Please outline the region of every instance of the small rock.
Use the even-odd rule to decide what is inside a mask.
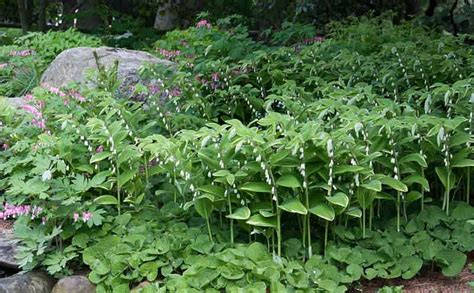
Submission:
[[[139,290],[148,286],[152,284],[151,283],[147,281],[144,281],[140,283],[130,291],[133,293],[139,292]]]
[[[17,274],[10,277],[0,279],[0,293],[50,293],[54,285],[54,281],[51,277],[44,273],[40,272],[29,272],[24,274]]]
[[[59,280],[52,290],[52,293],[92,293],[96,292],[95,287],[88,279],[87,277],[83,276],[69,276]]]
[[[0,229],[0,267],[4,267],[12,269],[18,269],[19,266],[17,262],[14,257],[16,248],[16,242],[14,238],[13,231],[10,229]]]

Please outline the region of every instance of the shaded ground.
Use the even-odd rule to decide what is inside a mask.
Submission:
[[[474,252],[471,252],[468,256],[467,266],[465,268],[457,278],[449,278],[442,275],[439,269],[432,270],[430,267],[425,267],[422,271],[416,278],[409,280],[398,279],[388,280],[385,279],[363,280],[360,285],[351,289],[350,292],[366,292],[368,293],[375,292],[379,289],[385,286],[389,286],[394,287],[399,286],[403,286],[403,292],[412,293],[431,293],[435,292],[450,293],[469,293],[474,292],[474,290],[469,284],[469,282],[474,282],[474,275],[470,269],[470,264],[474,262]],[[12,228],[12,222],[0,220],[0,232],[3,230],[8,230]],[[14,271],[4,268],[0,268],[0,278],[9,275]],[[84,275],[88,274],[84,271]]]

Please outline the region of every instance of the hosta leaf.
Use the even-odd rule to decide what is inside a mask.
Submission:
[[[111,155],[111,152],[107,151],[102,151],[104,152],[97,153],[92,156],[90,160],[90,164],[92,164],[103,160],[107,158]]]
[[[301,187],[300,181],[295,175],[289,174],[285,174],[278,179],[276,183],[277,185],[290,188],[296,188]]]
[[[250,219],[246,221],[246,223],[253,226],[264,227],[275,228],[277,225],[277,221],[276,217],[270,217],[266,218],[259,214],[257,214],[250,217]]]
[[[303,204],[296,198],[295,198],[284,201],[280,206],[279,204],[279,208],[290,213],[295,213],[305,215],[307,214],[307,210]]]
[[[463,269],[467,259],[467,257],[464,253],[454,250],[443,249],[443,250],[436,252],[435,258],[442,268],[442,274],[448,277],[453,277],[458,275]]]
[[[382,190],[382,186],[380,181],[378,180],[372,180],[368,182],[360,185],[361,187],[366,189],[371,190],[378,192],[380,192]]]
[[[117,198],[111,195],[102,195],[104,196],[100,196],[94,199],[94,203],[95,202],[99,204],[106,205],[115,205],[118,203]]]
[[[426,168],[427,167],[427,163],[425,159],[421,154],[417,153],[411,153],[401,158],[399,162],[401,163],[410,162],[415,162],[422,167]]]
[[[384,177],[379,179],[382,183],[383,184],[388,186],[391,187],[391,188],[401,192],[406,192],[408,191],[408,187],[402,182],[394,178],[390,177]]]
[[[271,191],[271,186],[266,183],[260,182],[246,182],[248,183],[244,183],[240,188],[241,190],[246,191],[260,193],[270,193]]]
[[[346,194],[345,194],[341,192],[338,192],[332,196],[326,198],[329,202],[340,207],[345,208],[347,207],[349,203],[349,199]]]
[[[242,207],[238,209],[231,214],[226,216],[228,218],[238,220],[246,220],[250,218],[251,212],[249,208],[247,207]]]
[[[403,182],[408,185],[410,185],[414,183],[417,183],[421,185],[425,191],[429,191],[430,190],[428,180],[420,175],[414,174],[403,179]]]
[[[309,209],[310,212],[315,215],[328,221],[333,221],[335,217],[335,211],[333,207],[324,203],[319,203],[321,204],[317,204],[313,207]]]
[[[408,257],[403,257],[400,261],[401,269],[403,273],[402,274],[402,278],[405,279],[410,279],[412,278],[419,272],[423,265],[423,260],[420,258],[416,256],[406,256]]]

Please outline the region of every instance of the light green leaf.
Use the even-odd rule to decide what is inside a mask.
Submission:
[[[337,165],[339,166],[335,166],[334,174],[336,175],[338,174],[351,173],[355,173],[363,171],[365,169],[363,166],[353,165]]]
[[[420,175],[416,174],[413,174],[403,179],[403,182],[408,185],[410,185],[414,183],[417,183],[421,185],[425,191],[429,191],[430,190],[428,180]]]
[[[279,204],[279,208],[287,212],[292,213],[300,214],[305,215],[307,214],[307,210],[303,204],[296,198],[292,198],[283,202],[280,206]]]
[[[459,158],[461,159],[454,160],[450,166],[453,168],[459,168],[474,167],[474,160],[466,158]]]
[[[277,226],[277,222],[276,217],[270,217],[266,218],[259,214],[257,214],[250,217],[250,218],[246,223],[253,226],[264,227],[274,228]]]
[[[238,220],[246,220],[250,218],[251,212],[249,208],[247,207],[241,207],[231,214],[226,216],[228,218]]]
[[[345,208],[347,207],[349,203],[349,199],[346,194],[345,194],[341,192],[338,192],[332,196],[328,197],[330,196],[326,197],[326,198],[329,202],[340,207]]]
[[[202,197],[197,199],[194,206],[195,206],[195,210],[197,211],[200,216],[206,219],[209,218],[212,212],[213,208],[212,202],[206,197]]]
[[[345,213],[350,216],[353,217],[357,218],[361,218],[362,214],[362,212],[360,208],[356,207],[352,207],[348,209]]]
[[[428,166],[426,161],[424,157],[421,154],[417,153],[411,153],[401,158],[399,162],[401,163],[410,162],[415,162],[422,167],[426,168]]]
[[[136,169],[130,169],[120,174],[117,179],[117,183],[121,186],[123,186],[128,182],[136,175],[137,171]]]
[[[94,199],[94,203],[95,202],[102,205],[115,205],[118,203],[117,198],[111,195],[103,195]]]
[[[276,183],[277,185],[290,188],[297,188],[301,187],[300,181],[295,175],[291,174],[285,174],[278,179]]]
[[[104,152],[97,153],[92,156],[90,160],[91,165],[92,164],[103,160],[111,156],[111,152],[107,151],[102,151]]]
[[[363,188],[374,191],[379,192],[382,190],[381,182],[378,180],[372,180],[368,182],[360,185]]]
[[[260,193],[270,193],[271,191],[271,186],[265,183],[261,182],[246,182],[248,183],[244,183],[240,188],[241,190],[246,191]]]
[[[333,221],[335,217],[335,211],[333,207],[324,203],[320,203],[309,209],[309,213],[310,212],[315,215],[328,221]]]
[[[394,178],[390,177],[384,177],[379,179],[382,183],[383,184],[388,186],[391,187],[391,188],[401,192],[406,192],[408,191],[408,187],[402,182]]]

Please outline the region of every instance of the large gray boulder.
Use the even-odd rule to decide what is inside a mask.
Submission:
[[[131,50],[106,47],[93,48],[89,47],[78,47],[66,50],[59,54],[43,74],[41,78],[41,83],[45,83],[51,86],[60,87],[65,86],[71,83],[82,83],[86,81],[86,72],[91,69],[97,69],[97,67],[93,52],[97,52],[101,64],[107,67],[111,67],[117,59],[119,61],[118,76],[122,83],[128,85],[133,85],[141,81],[138,72],[140,67],[145,64],[162,64],[166,66],[172,66],[172,62],[160,59],[146,52]]]

